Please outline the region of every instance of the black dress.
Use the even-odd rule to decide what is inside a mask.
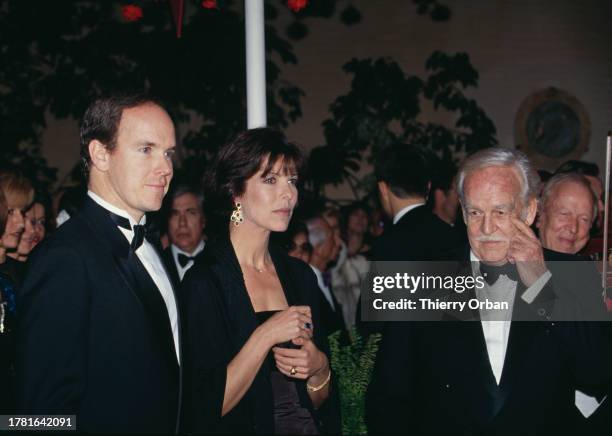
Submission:
[[[306,389],[306,383],[303,379],[289,382],[280,379],[281,373],[274,371],[274,361],[268,357],[263,363],[246,394],[230,412],[221,417],[225,387],[227,366],[238,353],[263,319],[271,314],[255,314],[245,286],[242,273],[229,238],[209,242],[202,258],[185,274],[180,294],[184,326],[183,333],[184,368],[183,431],[194,433],[264,433],[285,432],[284,428],[290,427],[289,433],[296,433],[296,425],[306,433],[322,430],[319,412],[323,409],[315,410]],[[314,330],[313,340],[318,348],[329,356],[326,338],[318,327],[320,318],[318,291],[316,279],[311,269],[301,261],[290,257],[282,250],[271,246],[269,250],[287,301],[289,305],[306,305],[311,307]],[[338,427],[327,430],[331,432],[340,432]]]
[[[270,372],[270,379],[272,387],[274,403],[274,434],[319,434],[319,431],[309,410],[301,405],[295,382],[283,374],[276,368],[272,351],[266,358]],[[259,326],[265,322],[278,311],[264,311],[256,313]]]

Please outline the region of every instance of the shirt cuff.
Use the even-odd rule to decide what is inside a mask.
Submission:
[[[521,296],[522,300],[529,304],[531,304],[539,294],[544,287],[548,282],[552,275],[548,269],[528,288],[525,291]]]

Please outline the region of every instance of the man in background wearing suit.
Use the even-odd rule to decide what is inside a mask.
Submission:
[[[171,200],[167,227],[170,244],[164,251],[164,259],[176,285],[181,281],[187,271],[201,255],[205,246],[204,231],[206,221],[204,210],[204,199],[202,194],[194,189],[186,186],[178,186],[169,193]]]
[[[436,260],[457,246],[457,237],[450,227],[425,206],[431,183],[431,165],[422,151],[417,148],[404,144],[396,144],[385,149],[376,157],[375,170],[379,195],[382,207],[393,223],[375,242],[371,254],[371,259],[377,261],[417,261]]]
[[[319,287],[321,291],[320,298],[320,316],[321,326],[329,335],[339,330],[345,330],[346,328],[342,314],[342,309],[331,288],[331,265],[337,260],[341,246],[341,241],[339,237],[332,228],[322,216],[318,215],[307,220],[306,223],[308,230],[309,241],[312,247],[312,252],[310,260],[310,265],[316,276]]]
[[[144,96],[124,96],[99,99],[88,108],[81,125],[81,156],[89,173],[88,195],[80,212],[44,241],[32,256],[21,296],[19,310],[17,365],[18,410],[23,414],[57,414],[76,415],[76,430],[89,433],[173,433],[177,431],[180,408],[180,348],[179,317],[174,290],[160,257],[159,238],[149,232],[145,213],[159,210],[173,174],[172,156],[175,148],[175,130],[169,115],[159,104]]]
[[[546,263],[542,247],[530,228],[536,216],[539,179],[526,156],[515,150],[490,147],[466,159],[458,175],[457,187],[468,232],[470,248],[464,259],[469,273],[487,280],[484,287],[473,291],[480,300],[484,297],[509,302],[510,309],[497,313],[475,310],[474,321],[456,321],[407,324],[385,332],[368,397],[368,425],[371,433],[385,432],[401,426],[414,434],[489,434],[499,435],[572,433],[574,422],[574,391],[580,387],[589,388],[608,385],[610,357],[603,330],[595,323],[577,321],[557,322],[553,317],[563,291],[575,292],[579,289],[554,287],[568,281],[556,279],[557,270]],[[582,306],[582,301],[575,301],[579,310]],[[515,321],[520,314],[522,321]]]

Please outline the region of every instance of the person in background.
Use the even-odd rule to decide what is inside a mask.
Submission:
[[[539,214],[537,222],[540,242],[545,250],[545,258],[565,262],[575,262],[586,259],[582,256],[576,256],[586,245],[589,240],[591,228],[597,216],[597,198],[586,176],[573,172],[555,174],[544,186],[539,204]],[[580,430],[580,434],[604,434],[612,422],[612,403],[607,397],[602,405],[604,395],[596,396],[590,396],[579,390],[576,393],[576,416]],[[594,292],[599,293],[601,289],[598,285],[599,277],[594,267],[589,270],[585,264],[585,272],[580,274],[584,291],[592,287]],[[594,286],[587,286],[586,277],[593,277]],[[576,268],[576,264],[572,264],[572,268]]]
[[[320,289],[319,296],[321,316],[321,327],[325,332],[327,336],[338,331],[344,331],[346,328],[343,317],[343,310],[333,291],[333,276],[332,269],[337,263],[341,245],[341,240],[338,235],[322,215],[317,215],[308,219],[306,223],[308,229],[309,241],[312,247],[312,254],[310,260],[310,265],[316,276],[319,289]]]
[[[361,292],[361,282],[369,270],[369,264],[364,254],[372,248],[368,245],[369,215],[369,208],[361,202],[355,202],[343,208],[342,233],[347,249],[346,255],[339,257],[335,266],[331,269],[332,275],[332,287],[334,295],[342,308],[342,313],[345,326],[349,328],[355,325],[359,300]]]
[[[578,254],[586,245],[590,238],[590,230],[597,216],[598,206],[597,198],[586,178],[579,173],[558,173],[550,179],[543,188],[539,205],[539,212],[536,226],[538,230],[540,240],[544,248],[561,253]]]
[[[304,263],[309,264],[312,253],[312,247],[308,241],[308,230],[306,226],[303,222],[294,220],[290,224],[286,232],[278,233],[280,232],[272,233],[271,237],[271,241],[285,249],[290,256],[302,260]]]
[[[343,214],[341,233],[342,238],[347,247],[349,257],[367,252],[371,248],[368,244],[367,238],[369,227],[369,208],[361,202],[353,202],[347,206],[342,210]]]
[[[18,290],[20,288],[24,272],[23,264],[9,256],[16,252],[22,235],[25,229],[25,215],[33,200],[34,194],[34,190],[30,180],[17,171],[9,170],[0,171],[0,189],[3,193],[7,204],[7,219],[2,236],[2,244],[5,254],[4,259],[0,261],[0,271],[11,278]]]
[[[45,237],[50,227],[50,220],[48,215],[49,211],[48,202],[42,193],[37,193],[32,204],[26,212],[24,222],[25,222],[24,231],[20,239],[17,249],[9,254],[12,258],[21,262],[25,262],[31,252]]]
[[[206,218],[204,210],[204,199],[203,194],[188,186],[178,186],[169,194],[170,204],[167,225],[167,232],[170,244],[164,251],[164,259],[175,283],[179,283],[187,271],[201,255],[204,249],[205,243],[204,231],[206,223]]]
[[[604,208],[603,199],[604,189],[603,184],[600,178],[600,172],[599,168],[596,164],[588,162],[576,160],[570,160],[561,165],[556,171],[555,174],[569,173],[577,173],[583,175],[589,183],[594,194],[597,199],[597,207],[598,213],[591,231],[591,236],[600,236],[603,231],[603,226]]]

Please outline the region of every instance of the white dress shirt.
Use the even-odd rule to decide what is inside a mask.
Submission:
[[[504,311],[496,310],[479,310],[481,322],[489,359],[497,384],[500,384],[506,353],[511,325],[512,313],[516,292],[517,282],[502,274],[496,282],[490,287],[485,280],[483,289],[476,288],[476,297],[480,300],[487,299],[491,301],[508,302],[509,309]],[[551,273],[547,271],[528,288],[524,291],[520,298],[529,304],[532,303],[551,277]],[[474,277],[481,276],[480,269],[480,262],[474,253],[470,250],[470,259]]]
[[[205,243],[202,239],[198,245],[192,253],[188,253],[182,250],[175,245],[171,243],[171,249],[172,257],[174,262],[181,282],[185,274],[192,265],[193,267],[194,261],[190,259],[187,264],[183,267],[178,260],[178,255],[182,254],[189,257],[195,257],[204,249]]]
[[[405,207],[395,214],[394,218],[393,219],[393,224],[395,224],[406,214],[410,211],[420,206],[421,206],[425,205],[425,201],[421,203],[413,204]]]
[[[177,359],[180,365],[178,335],[177,312],[177,307],[175,297],[171,283],[167,275],[161,259],[152,244],[145,239],[142,244],[135,252],[158,289],[166,305],[172,331]],[[146,222],[146,216],[144,215],[138,224],[126,211],[112,205],[91,191],[88,191],[88,195],[98,204],[105,209],[115,214],[128,219],[132,227],[139,224],[143,226]],[[130,244],[134,236],[134,231],[117,226],[119,230],[123,233]]]

